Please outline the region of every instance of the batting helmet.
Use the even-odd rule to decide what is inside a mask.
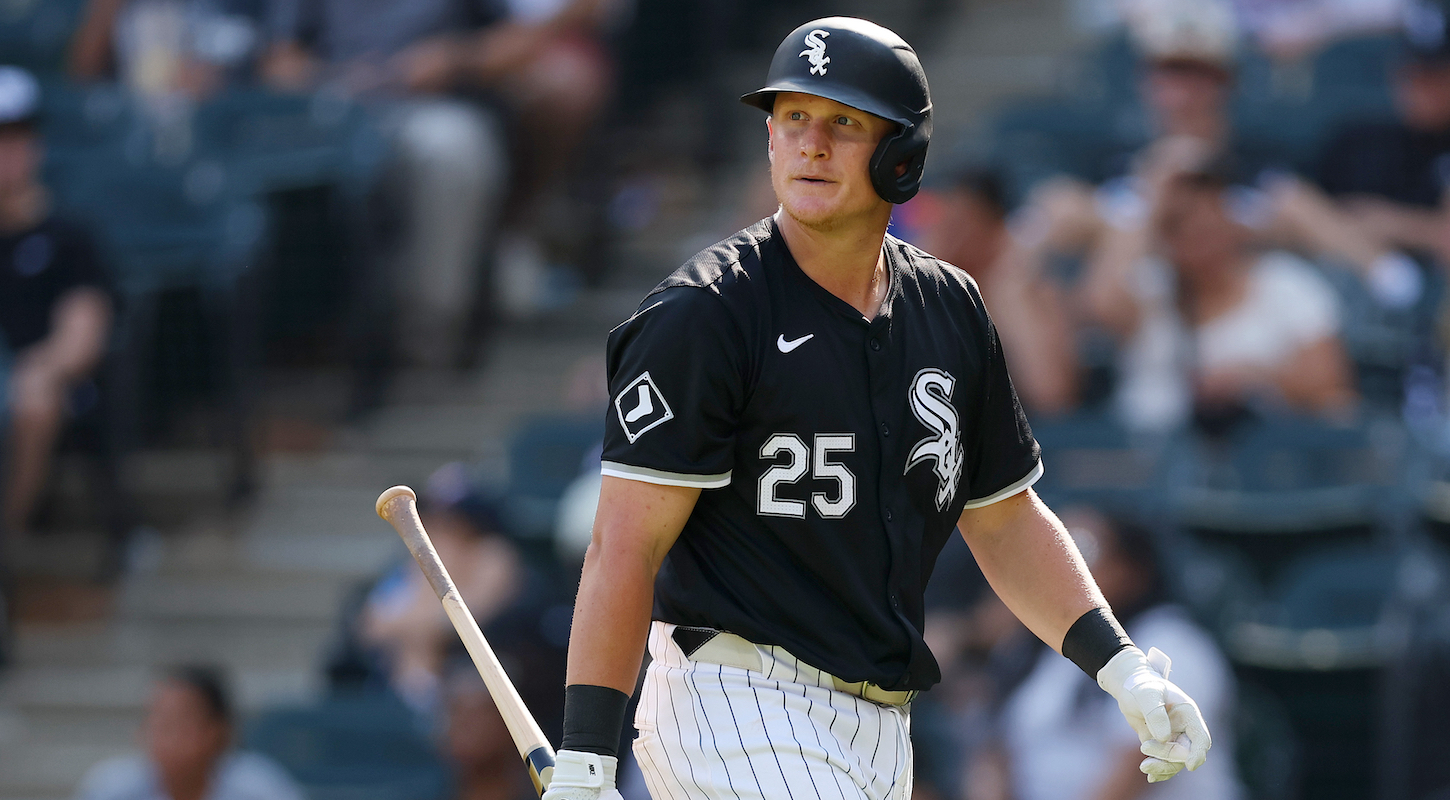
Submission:
[[[932,127],[932,107],[926,77],[915,51],[895,33],[870,21],[847,17],[830,17],[809,22],[790,33],[778,48],[771,63],[765,87],[741,97],[742,102],[772,112],[777,92],[797,92],[830,99],[896,123],[899,129],[883,138],[870,161],[870,176],[879,196],[891,203],[904,203],[919,191]],[[898,166],[905,164],[904,173],[897,175]]]

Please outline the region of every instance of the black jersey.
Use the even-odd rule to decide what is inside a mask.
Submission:
[[[655,619],[730,631],[756,643],[779,645],[805,661],[848,681],[869,680],[888,689],[925,689],[940,680],[940,670],[922,639],[924,586],[964,507],[986,505],[1024,490],[1041,474],[1040,455],[1008,377],[998,338],[973,281],[965,273],[889,236],[885,244],[890,284],[877,318],[871,321],[803,274],[772,220],[767,219],[698,254],[648,294],[635,315],[610,332],[608,368],[611,391],[602,468],[606,475],[704,490],[655,582]]]
[[[1428,208],[1437,207],[1450,183],[1450,131],[1429,132],[1412,130],[1400,122],[1353,125],[1335,136],[1321,158],[1316,177],[1323,188],[1332,195],[1374,195],[1399,203]]]

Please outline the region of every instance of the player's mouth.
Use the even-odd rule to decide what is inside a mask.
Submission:
[[[796,180],[814,184],[826,184],[833,183],[835,182],[824,178],[809,176],[798,176]]]

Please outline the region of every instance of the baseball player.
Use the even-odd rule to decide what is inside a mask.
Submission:
[[[941,678],[922,636],[924,587],[946,538],[959,528],[997,593],[1033,632],[1099,680],[1140,736],[1149,782],[1202,765],[1211,739],[1196,704],[1167,680],[1167,657],[1138,650],[1118,625],[1062,525],[1030,489],[1042,473],[1038,448],[1015,396],[995,331],[970,276],[886,234],[893,204],[907,201],[919,188],[931,130],[931,105],[924,73],[910,45],[883,27],[858,19],[828,17],[791,32],[774,55],[766,87],[741,99],[768,112],[769,158],[780,211],[695,256],[652,291],[607,342],[611,391],[599,508],[577,602],[570,646],[563,743],[546,800],[612,799],[619,732],[647,644],[652,659],[641,689],[634,749],[654,799],[817,800],[910,797],[909,701]]]

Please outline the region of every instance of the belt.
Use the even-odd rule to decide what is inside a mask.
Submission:
[[[690,661],[717,664],[757,672],[763,672],[761,657],[756,645],[735,634],[708,628],[677,626],[671,637]],[[867,681],[849,682],[823,671],[822,678],[829,678],[834,689],[883,706],[903,706],[911,702],[918,692],[914,690],[890,691]]]

